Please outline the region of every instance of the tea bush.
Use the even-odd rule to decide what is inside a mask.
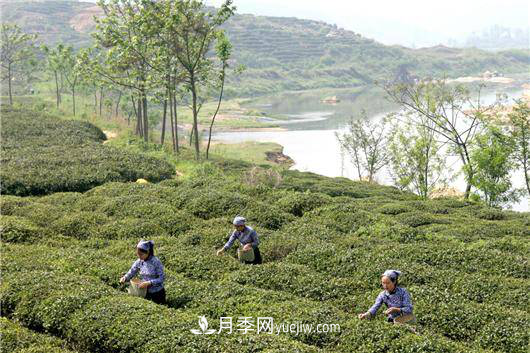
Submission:
[[[64,353],[73,352],[65,348],[66,344],[64,341],[54,337],[43,334],[38,334],[11,321],[4,317],[0,317],[0,330],[1,334],[0,347],[0,351],[4,352],[19,353],[35,353],[39,352],[44,353]]]
[[[0,172],[2,194],[9,194],[22,196],[47,194],[65,191],[84,191],[108,181],[132,181],[142,178],[155,182],[172,177],[175,173],[173,167],[161,160],[100,144],[106,138],[101,130],[88,122],[70,121],[62,121],[54,117],[30,111],[2,108],[2,168]]]
[[[135,152],[103,148],[101,131],[88,124],[68,123],[40,114],[34,127],[17,111],[8,114],[7,143],[1,152],[9,158],[29,158],[43,173],[27,167],[23,176],[11,173],[11,188],[37,194],[27,197],[0,195],[2,253],[0,294],[2,302],[2,334],[8,350],[57,352],[69,347],[86,352],[325,352],[526,352],[528,345],[530,222],[528,214],[490,209],[482,204],[448,198],[427,201],[394,188],[294,171],[279,171],[278,183],[251,183],[245,173],[253,165],[225,160],[197,164],[187,177],[144,184],[125,182],[140,174],[139,164],[153,174],[151,182],[166,178],[164,162],[157,160],[150,164]],[[127,295],[118,281],[136,259],[135,246],[140,238],[155,240],[155,252],[165,266],[167,307]],[[194,336],[190,331],[204,314],[213,329],[219,329],[219,317],[270,316],[278,323],[339,323],[341,331],[327,334],[304,333]],[[399,283],[410,291],[418,321],[416,334],[408,328],[387,324],[381,311],[372,321],[359,321],[356,315],[367,310],[381,291],[380,274],[390,267],[404,271]],[[215,255],[233,231],[232,218],[241,213],[259,234],[264,264],[251,266],[238,263],[235,246],[222,256]],[[31,333],[27,328],[61,337],[62,341]],[[14,332],[21,337],[20,345],[13,343]],[[61,192],[40,196],[44,190]],[[65,145],[70,153],[65,160]],[[20,123],[11,119],[22,116]]]
[[[9,242],[29,242],[39,238],[40,236],[44,236],[46,232],[43,228],[36,226],[26,219],[14,216],[2,216],[0,219],[0,237],[2,241]]]
[[[316,208],[318,208],[330,203],[332,200],[332,198],[324,194],[318,193],[310,193],[291,193],[277,200],[277,206],[286,212],[299,217],[303,216],[305,212],[311,211]]]

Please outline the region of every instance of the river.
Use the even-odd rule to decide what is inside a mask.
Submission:
[[[388,102],[384,97],[383,93],[372,90],[350,93],[344,90],[339,91],[313,92],[292,93],[260,98],[249,103],[249,107],[269,113],[287,115],[290,119],[282,124],[286,131],[224,132],[214,134],[213,138],[218,141],[229,142],[257,141],[262,142],[274,142],[280,144],[284,147],[284,153],[292,158],[295,163],[291,169],[312,172],[331,177],[343,176],[355,180],[357,176],[347,155],[343,156],[335,134],[344,132],[351,116],[359,116],[362,110],[366,110],[369,119],[379,119],[391,111],[396,111],[397,107]],[[518,202],[506,206],[511,209],[522,212],[530,211],[529,198],[526,197]],[[382,169],[375,178],[379,184],[392,185],[392,180],[388,169]],[[515,171],[512,176],[512,182],[515,187],[524,187],[524,177],[522,171]],[[465,190],[465,181],[463,176],[459,175],[450,185],[460,191]],[[491,91],[482,97],[481,101],[485,104],[489,104],[495,100],[497,91]],[[504,91],[510,99],[521,97],[523,92],[520,88]],[[331,95],[336,96],[341,101],[333,105],[322,103],[322,99]],[[461,166],[459,159],[450,157],[448,162],[456,172]]]

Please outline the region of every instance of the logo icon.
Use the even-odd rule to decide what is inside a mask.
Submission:
[[[191,329],[190,331],[194,334],[199,334],[197,335],[206,334],[212,334],[216,332],[216,330],[212,329],[208,329],[208,324],[207,320],[205,316],[199,316],[199,318],[198,322],[201,329],[202,330]]]

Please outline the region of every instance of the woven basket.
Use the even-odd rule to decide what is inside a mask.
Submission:
[[[138,279],[134,279],[130,281],[130,284],[128,288],[128,292],[131,296],[135,296],[144,298],[145,297],[147,292],[147,288],[141,288],[140,289],[139,284],[143,282]]]
[[[255,259],[254,249],[252,247],[251,249],[247,251],[243,251],[243,247],[239,247],[237,252],[239,260],[239,261],[244,262],[253,262]]]

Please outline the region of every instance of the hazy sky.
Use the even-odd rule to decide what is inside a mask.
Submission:
[[[233,0],[240,13],[249,13],[258,15],[295,17],[307,19],[321,20],[375,39],[386,44],[420,45],[434,45],[441,42],[446,43],[449,38],[464,39],[473,32],[480,32],[485,28],[496,24],[507,27],[528,28],[530,14],[530,0],[442,0],[438,1],[424,0],[383,0],[375,1],[333,0]],[[223,0],[205,0],[210,5],[219,6]]]

